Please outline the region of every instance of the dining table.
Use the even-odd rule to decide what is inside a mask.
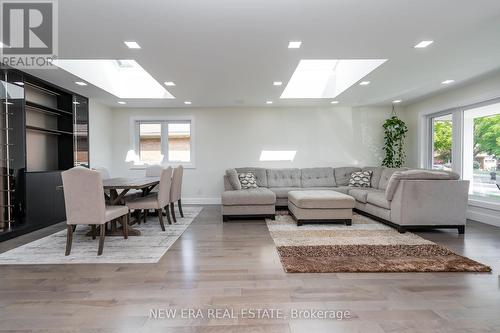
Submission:
[[[125,205],[125,196],[132,190],[140,191],[139,196],[146,196],[160,183],[160,177],[121,177],[119,178],[111,178],[103,180],[103,186],[108,205]],[[110,230],[106,230],[106,236],[123,236],[123,228],[118,228],[116,222],[112,222]],[[136,216],[129,222],[128,235],[131,236],[140,236],[141,234],[139,230],[129,227],[138,221],[138,216]]]

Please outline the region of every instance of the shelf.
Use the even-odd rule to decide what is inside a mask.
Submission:
[[[73,113],[71,112],[55,108],[53,108],[38,104],[33,102],[27,101],[26,102],[26,106],[31,108],[35,108],[41,110],[46,111],[57,114],[64,115],[73,116]]]
[[[25,81],[25,85],[29,86],[33,88],[43,92],[46,93],[57,96],[60,96],[60,94],[56,92],[43,87],[41,87],[33,83]]]
[[[36,131],[49,134],[58,135],[69,135],[73,136],[73,133],[69,132],[51,129],[42,128],[34,126],[31,126],[27,125],[26,128],[28,130]]]
[[[26,108],[29,110],[39,113],[51,116],[59,117],[63,115],[60,113],[55,112],[39,108],[40,107],[35,107],[28,105],[28,103],[27,102]]]

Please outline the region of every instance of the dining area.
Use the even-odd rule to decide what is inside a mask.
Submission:
[[[131,237],[144,237],[136,226],[148,223],[148,217],[152,217],[150,223],[154,223],[158,233],[164,232],[178,220],[178,216],[182,219],[184,215],[181,198],[183,173],[184,169],[182,164],[174,168],[159,165],[146,166],[144,177],[111,177],[109,170],[103,167],[98,167],[91,169],[77,166],[62,173],[62,185],[61,189],[64,193],[64,198],[66,214],[66,237],[65,256],[70,256],[73,246],[76,228],[84,228],[86,233],[78,233],[78,237],[88,237],[95,241],[98,237],[97,252],[98,257],[103,254],[106,237],[121,237],[125,243]]]

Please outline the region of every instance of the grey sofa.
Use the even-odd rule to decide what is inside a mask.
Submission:
[[[465,228],[469,181],[459,180],[458,173],[406,168],[396,169],[380,167],[343,167],[337,168],[325,167],[321,168],[288,169],[236,168],[237,172],[252,172],[256,178],[258,188],[252,189],[234,190],[228,178],[224,176],[225,190],[222,194],[222,212],[224,221],[241,218],[275,218],[275,207],[286,207],[288,203],[288,192],[298,190],[331,190],[347,194],[355,198],[355,210],[397,228],[399,232],[404,232],[408,229],[431,228],[457,228],[459,233],[463,233]],[[371,187],[349,187],[349,178],[353,171],[372,170]]]

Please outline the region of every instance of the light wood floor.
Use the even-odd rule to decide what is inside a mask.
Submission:
[[[220,207],[207,205],[195,221],[158,264],[136,265],[108,265],[0,266],[0,332],[278,332],[478,332],[500,332],[500,284],[498,274],[500,267],[500,229],[477,223],[470,223],[464,237],[453,231],[419,233],[424,237],[444,245],[455,251],[492,266],[493,273],[484,274],[462,273],[288,274],[283,272],[272,240],[263,221],[221,222]],[[331,320],[231,319],[150,319],[150,309],[173,308],[180,310],[184,308],[205,309],[209,307],[224,309],[258,308],[279,309],[286,313],[290,309],[349,310],[354,318],[342,321]],[[55,226],[50,230],[46,230],[0,244],[0,252],[57,230],[63,226]]]

